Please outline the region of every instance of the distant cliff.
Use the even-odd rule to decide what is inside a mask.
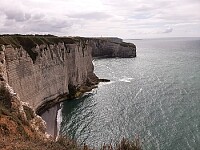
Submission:
[[[127,58],[136,57],[136,47],[135,45],[131,43],[126,43],[122,41],[124,40],[117,38],[96,38],[98,39],[94,39],[90,40],[90,45],[92,48],[92,56],[95,57],[105,57],[110,58],[114,57]]]
[[[94,67],[92,63],[92,57],[136,57],[136,49],[135,44],[125,43],[120,40],[115,40],[104,38],[92,38],[72,37],[70,38],[66,37],[44,36],[26,36],[16,35],[14,36],[0,36],[0,48],[1,78],[9,84],[19,96],[21,100],[27,102],[36,110],[37,110],[43,106],[48,102],[57,102],[65,99],[77,94],[77,90],[80,93],[94,88],[99,81],[93,71]]]
[[[108,38],[104,37],[99,37],[101,38],[82,38],[82,40],[86,41],[86,42],[92,49],[92,56],[95,57],[111,58],[116,57],[123,58],[127,58],[136,57],[136,47],[134,44],[130,43],[123,42],[123,40],[119,38],[115,38],[109,37]],[[76,38],[78,38],[77,36]]]

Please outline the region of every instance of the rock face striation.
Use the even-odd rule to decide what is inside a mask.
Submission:
[[[92,48],[92,56],[95,57],[99,57],[110,58],[114,57],[127,58],[136,57],[136,47],[135,45],[131,43],[126,43],[122,41],[124,40],[117,38],[94,38],[89,40],[89,44]]]
[[[15,35],[11,36],[0,36],[0,60],[1,66],[0,75],[0,79],[3,80],[11,86],[16,94],[19,96],[21,100],[28,103],[36,111],[45,106],[49,102],[58,102],[77,94],[77,89],[82,89],[78,92],[84,92],[83,89],[89,90],[93,88],[99,81],[93,71],[94,67],[92,63],[92,57],[136,57],[136,48],[134,44],[126,43],[119,39],[93,38],[72,37],[70,38],[66,37],[44,36],[28,36]]]

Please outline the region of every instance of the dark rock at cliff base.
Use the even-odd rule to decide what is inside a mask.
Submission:
[[[110,82],[110,80],[108,79],[99,79],[99,82]]]

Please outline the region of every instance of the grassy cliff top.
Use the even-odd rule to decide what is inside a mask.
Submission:
[[[23,49],[30,49],[36,46],[36,45],[47,44],[47,45],[52,44],[64,43],[67,44],[74,44],[75,42],[79,42],[81,41],[85,43],[85,42],[90,40],[99,41],[108,41],[114,43],[119,44],[126,47],[129,46],[135,46],[134,44],[130,43],[123,42],[122,39],[115,37],[78,37],[80,36],[74,37],[60,37],[53,35],[47,34],[49,35],[37,35],[39,34],[33,35],[28,35],[14,34],[8,35],[10,34],[3,34],[5,35],[0,35],[0,45],[11,45],[15,48],[20,48],[21,46],[25,48]],[[118,43],[111,40],[121,40],[121,42],[118,42]]]
[[[17,48],[23,47],[24,51],[25,49],[33,61],[34,63],[38,55],[38,53],[32,49],[38,45],[43,45],[41,44],[48,45],[52,45],[60,43],[71,44],[79,43],[79,42],[83,43],[83,45],[87,44],[88,41],[92,41],[98,43],[106,42],[116,44],[120,44],[120,46],[125,47],[130,47],[135,48],[135,45],[131,43],[127,43],[122,41],[122,39],[114,37],[72,37],[60,37],[52,35],[29,35],[11,34],[13,35],[5,34],[4,35],[0,35],[0,51],[2,50],[1,45],[12,45],[12,47]]]
[[[39,54],[31,49],[33,48],[37,45],[45,44],[46,45],[62,43],[69,44],[73,44],[77,41],[72,38],[64,37],[59,37],[51,35],[22,35],[17,34],[13,35],[0,35],[0,46],[3,45],[12,45],[12,47],[17,48],[23,47],[24,51],[25,49],[29,55],[33,61],[33,62],[35,61],[37,56]]]
[[[74,44],[75,42],[76,41],[72,38],[66,37],[59,37],[51,35],[20,35],[16,34],[18,35],[0,35],[0,45],[11,45],[15,48],[23,47],[28,48],[32,48],[38,44],[38,45],[45,44],[57,44],[61,42],[61,43],[63,42],[67,44]]]

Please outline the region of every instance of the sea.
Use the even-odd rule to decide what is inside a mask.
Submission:
[[[82,98],[63,102],[58,118],[60,119],[58,126],[60,135],[66,135],[74,139],[78,140],[81,144],[85,143],[92,147],[99,147],[105,143],[115,143],[124,138],[131,140],[138,138],[144,150],[196,150],[200,149],[200,38],[168,38],[152,39],[124,40],[127,42],[134,43],[137,48],[137,57],[133,58],[117,58],[97,59],[93,60],[96,75],[100,78],[112,80],[107,83],[100,83],[98,88],[89,93],[86,93]]]

